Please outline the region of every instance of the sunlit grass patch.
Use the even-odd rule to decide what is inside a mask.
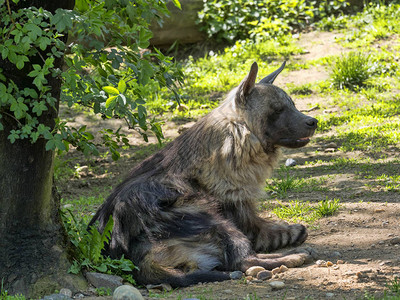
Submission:
[[[282,198],[286,198],[289,192],[299,192],[322,191],[326,191],[327,187],[325,185],[328,181],[328,176],[312,177],[302,177],[301,175],[297,175],[291,174],[290,169],[287,167],[282,166],[278,171],[277,169],[277,174],[267,181],[265,189],[272,197]]]
[[[328,198],[325,200],[323,200],[317,203],[319,204],[314,208],[316,213],[319,217],[325,217],[333,215],[340,207],[340,203],[339,205],[340,200],[339,199],[335,199],[329,200]]]
[[[321,201],[316,205],[311,205],[308,201],[304,202],[297,200],[293,200],[286,204],[279,202],[279,206],[275,207],[273,210],[274,214],[281,219],[293,222],[303,222],[311,224],[322,217],[331,216],[336,212],[337,212],[340,207],[340,199],[333,199],[331,200],[328,199]]]
[[[340,89],[346,89],[355,90],[360,87],[365,86],[366,82],[372,74],[372,59],[370,55],[365,54],[362,52],[349,52],[351,53],[344,54],[336,59],[331,72],[331,76],[334,86]]]

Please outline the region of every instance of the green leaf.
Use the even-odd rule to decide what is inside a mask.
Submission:
[[[141,119],[146,116],[146,110],[144,106],[140,105],[138,107],[138,114],[140,119]]]
[[[143,48],[143,49],[148,47],[150,44],[149,40],[151,39],[153,35],[151,31],[150,30],[143,27],[140,28],[139,37],[139,41],[138,43],[139,47]]]
[[[181,6],[181,5],[179,1],[180,0],[172,0],[172,1],[177,8],[182,9]]]
[[[55,25],[57,31],[60,32],[71,29],[73,24],[72,21],[73,20],[71,11],[59,8],[53,16],[52,20],[52,24]]]
[[[154,71],[151,64],[147,61],[146,60],[142,60],[140,64],[141,66],[141,71],[139,75],[139,78],[140,84],[145,85],[146,85],[154,73]]]
[[[126,88],[126,84],[124,80],[120,80],[118,84],[118,89],[121,94],[123,94],[125,92]]]
[[[107,99],[105,104],[106,108],[109,108],[109,106],[115,104],[116,101],[115,100],[118,96],[118,95],[116,96],[112,96]]]
[[[119,90],[114,87],[110,86],[107,86],[103,87],[103,90],[109,94],[112,95],[118,95],[120,93]]]

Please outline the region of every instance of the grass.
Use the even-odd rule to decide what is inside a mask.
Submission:
[[[281,219],[293,222],[302,222],[312,224],[317,220],[323,217],[326,217],[334,215],[340,207],[340,199],[335,199],[329,200],[327,197],[326,200],[319,201],[317,205],[311,205],[310,202],[304,202],[297,200],[292,200],[285,204],[279,201],[279,205],[272,210],[274,214]]]
[[[340,89],[346,88],[352,90],[356,90],[366,85],[367,80],[369,79],[372,74],[372,60],[370,55],[359,52],[351,52],[341,56],[337,58],[332,68],[331,78],[334,86]]]

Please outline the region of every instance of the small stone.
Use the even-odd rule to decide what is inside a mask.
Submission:
[[[342,260],[337,260],[337,264],[339,265],[340,264],[344,264],[344,261]]]
[[[376,213],[380,213],[386,211],[383,209],[375,209],[374,213],[375,212]]]
[[[297,163],[296,160],[292,159],[293,158],[288,158],[285,163],[285,166],[290,167],[296,166]]]
[[[280,268],[279,267],[281,273],[286,272],[289,268],[287,266],[283,265],[281,265]]]
[[[326,267],[330,267],[334,265],[333,264],[331,261],[327,261],[326,263]]]
[[[327,148],[323,151],[327,153],[332,153],[336,151],[336,148]]]
[[[326,297],[329,298],[334,297],[334,293],[332,293],[328,292],[327,294],[326,292]]]
[[[64,295],[68,297],[72,298],[72,292],[71,290],[66,288],[62,288],[59,293],[60,294]]]
[[[260,280],[264,281],[265,280],[272,278],[272,272],[267,270],[263,270],[265,271],[260,271],[257,275],[257,279]]]
[[[393,245],[400,244],[400,237],[398,236],[391,238],[389,242],[392,246]]]
[[[123,278],[119,276],[105,274],[101,273],[91,272],[86,272],[86,277],[91,284],[97,288],[98,288],[102,287],[111,289],[113,291],[118,287],[122,285]]]
[[[221,291],[226,294],[231,294],[234,292],[232,290],[228,289]]]
[[[379,241],[378,244],[380,245],[382,245],[386,242],[382,241]]]
[[[315,264],[320,267],[326,267],[326,261],[322,260],[317,260]]]
[[[232,271],[234,272],[230,272],[230,274],[229,274],[231,279],[234,280],[238,280],[242,278],[243,276],[243,272],[239,271]]]
[[[326,143],[325,148],[338,148],[338,146],[335,142],[331,142],[327,144]]]
[[[139,291],[139,290],[132,286],[128,285],[122,285],[115,289],[114,293],[113,294],[113,300],[145,300]]]
[[[284,282],[280,281],[271,281],[270,283],[269,281],[269,286],[274,290],[279,290],[284,288],[285,286]]]
[[[278,268],[275,268],[271,271],[273,275],[275,275],[281,273],[281,271],[280,267],[276,267]]]
[[[246,275],[249,276],[256,277],[259,272],[264,271],[265,271],[265,268],[264,268],[260,266],[253,266],[246,270]]]

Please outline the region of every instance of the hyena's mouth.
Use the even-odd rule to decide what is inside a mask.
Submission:
[[[291,148],[298,148],[302,147],[306,145],[310,142],[310,137],[305,137],[297,139],[286,138],[280,139],[277,144],[284,147]]]

